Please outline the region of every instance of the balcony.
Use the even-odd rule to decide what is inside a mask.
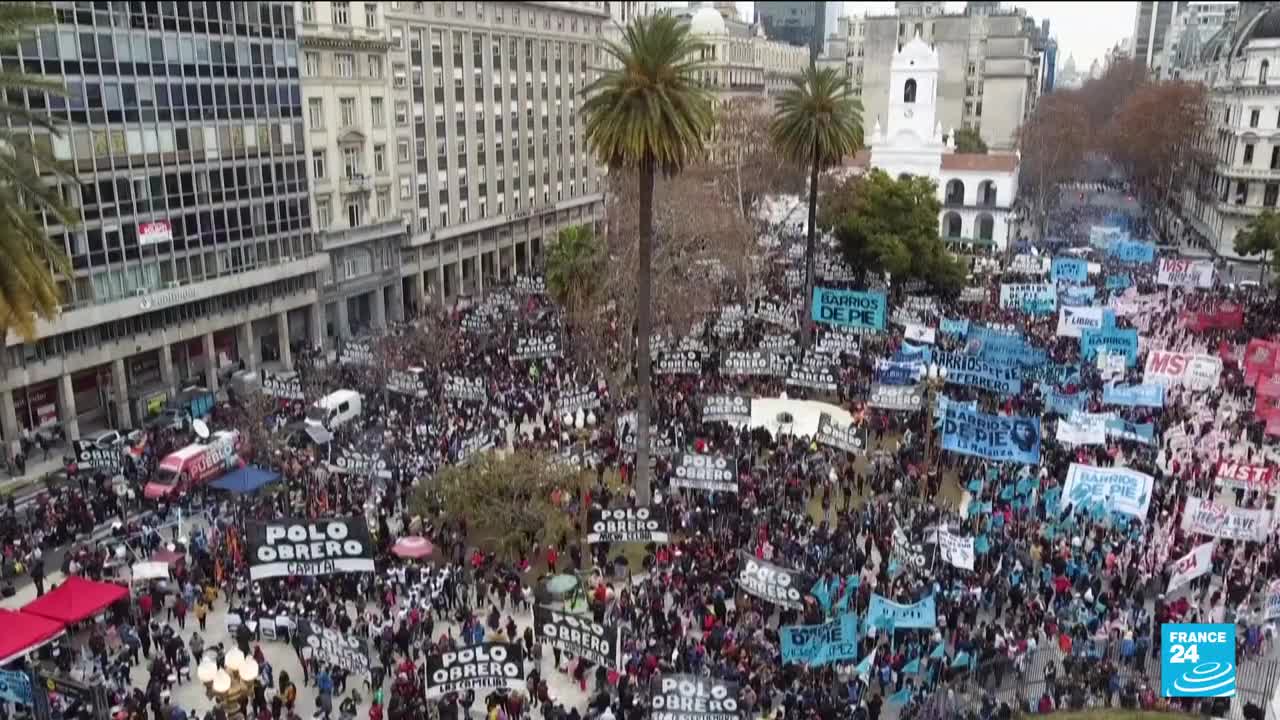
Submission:
[[[1258,205],[1236,204],[1232,202],[1218,201],[1217,206],[1218,212],[1224,214],[1251,217],[1259,215],[1265,209],[1271,209]]]
[[[352,174],[342,177],[340,185],[341,191],[345,193],[367,193],[372,191],[373,187],[373,177],[361,174]]]
[[[1224,176],[1256,179],[1265,180],[1280,180],[1280,169],[1273,169],[1265,167],[1245,167],[1234,165],[1219,161],[1216,165],[1216,169],[1218,173]]]

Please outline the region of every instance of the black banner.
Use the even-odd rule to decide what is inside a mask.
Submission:
[[[461,439],[455,461],[460,463],[465,461],[477,453],[495,448],[493,432],[486,430],[481,430]]]
[[[747,424],[751,419],[751,399],[745,396],[737,395],[717,395],[704,397],[701,417],[703,422],[725,422]]]
[[[753,317],[764,322],[786,328],[792,328],[797,325],[796,314],[789,306],[785,300],[773,298],[758,298],[755,303]]]
[[[91,442],[76,439],[72,444],[76,464],[79,468],[84,469],[98,470],[109,473],[118,472],[123,464],[122,453],[119,447],[102,448]]]
[[[517,644],[497,643],[484,643],[450,652],[428,655],[426,659],[425,695],[427,699],[438,699],[450,693],[501,688],[527,692],[521,645]]]
[[[356,635],[345,635],[332,629],[320,626],[307,620],[301,620],[298,624],[298,630],[306,646],[310,648],[312,659],[321,664],[336,666],[349,673],[363,673],[368,672],[370,665],[367,646],[364,638]]]
[[[546,288],[545,278],[541,276],[530,276],[523,275],[515,277],[514,289],[516,293],[525,295],[538,294],[546,294]]]
[[[768,376],[781,377],[787,374],[789,364],[786,357],[775,353],[759,351],[727,351],[722,356],[720,363],[720,375],[725,376]]]
[[[868,403],[871,407],[899,411],[919,411],[923,406],[925,390],[923,384],[909,385],[888,385],[876,383],[872,385]]]
[[[837,425],[829,413],[821,413],[819,419],[818,427],[814,438],[816,442],[851,453],[863,452],[866,447],[866,435],[861,427],[853,425],[842,426]]]
[[[649,720],[739,720],[739,688],[736,684],[714,678],[691,675],[665,675],[660,678],[660,689],[652,698]]]
[[[388,373],[386,384],[387,390],[400,394],[422,396],[426,395],[426,376],[424,371],[402,370],[391,369]]]
[[[736,462],[724,456],[682,453],[677,456],[673,469],[671,484],[672,488],[683,488],[712,491],[738,492],[738,483]]]
[[[472,402],[485,402],[487,398],[487,385],[483,377],[470,378],[463,376],[452,375],[445,378],[444,387],[444,398]]]
[[[548,334],[524,336],[516,338],[511,354],[511,359],[522,360],[527,360],[556,357],[560,357],[562,353],[560,338],[556,333],[546,333]]]
[[[538,605],[534,609],[534,624],[535,634],[541,642],[586,660],[596,665],[622,670],[622,629],[617,626],[610,627],[594,623],[590,617],[572,614]]]
[[[757,346],[758,350],[766,352],[791,353],[797,349],[797,344],[796,340],[793,336],[784,334],[768,334],[763,336]]]
[[[562,393],[557,400],[554,406],[558,417],[574,414],[579,410],[587,411],[600,407],[601,401],[598,390],[594,388],[579,388]]]
[[[343,447],[327,466],[332,472],[349,475],[368,476],[376,476],[384,478],[391,478],[389,463],[378,454],[365,452],[351,447]]]
[[[345,340],[340,347],[338,359],[340,364],[375,365],[372,341],[367,340]]]
[[[693,350],[679,350],[677,351],[664,351],[659,357],[653,371],[656,375],[685,374],[697,375],[701,373],[703,358],[700,352]]]
[[[744,330],[745,322],[743,317],[739,316],[726,316],[722,315],[717,318],[712,327],[712,332],[718,337],[727,337]]]
[[[747,551],[739,550],[738,584],[744,592],[777,605],[802,610],[804,598],[816,582],[815,577],[805,572],[790,570],[756,558]]]
[[[787,386],[803,387],[819,391],[836,392],[836,375],[834,362],[831,358],[818,354],[810,354],[805,356],[802,362],[793,364],[785,382]]]
[[[661,507],[642,507],[633,508],[603,509],[594,507],[589,510],[589,528],[586,537],[588,544],[610,542],[669,543],[669,528],[667,516]]]
[[[290,576],[316,576],[350,572],[374,572],[374,548],[365,519],[353,517],[311,520],[285,519],[264,523],[250,523],[247,528],[247,556],[252,580]]]
[[[300,401],[304,400],[301,378],[296,372],[288,376],[279,375],[263,369],[261,376],[261,387],[264,394],[275,398],[292,401]]]

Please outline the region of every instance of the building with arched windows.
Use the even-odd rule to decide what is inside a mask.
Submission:
[[[893,176],[907,174],[932,178],[936,184],[942,207],[939,218],[939,234],[951,244],[1003,250],[1008,244],[1018,181],[1019,155],[1015,153],[956,153],[953,127],[946,134],[937,118],[937,98],[939,79],[939,57],[933,47],[917,36],[894,55],[890,74],[891,80],[886,124],[877,120],[866,140],[871,150],[859,153],[851,162],[852,170],[878,168]]]

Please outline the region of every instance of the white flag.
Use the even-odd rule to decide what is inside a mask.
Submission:
[[[975,559],[974,538],[970,536],[955,535],[945,528],[941,528],[937,532],[939,551],[943,560],[955,567],[972,571],[974,567]]]
[[[1212,557],[1215,541],[1211,541],[1196,547],[1186,555],[1173,563],[1167,593],[1171,594],[1193,580],[1206,574],[1211,570]]]

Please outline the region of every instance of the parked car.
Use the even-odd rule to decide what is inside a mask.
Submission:
[[[90,435],[83,439],[98,447],[107,449],[118,447],[125,443],[127,438],[127,432],[123,433],[115,429],[106,429]]]

